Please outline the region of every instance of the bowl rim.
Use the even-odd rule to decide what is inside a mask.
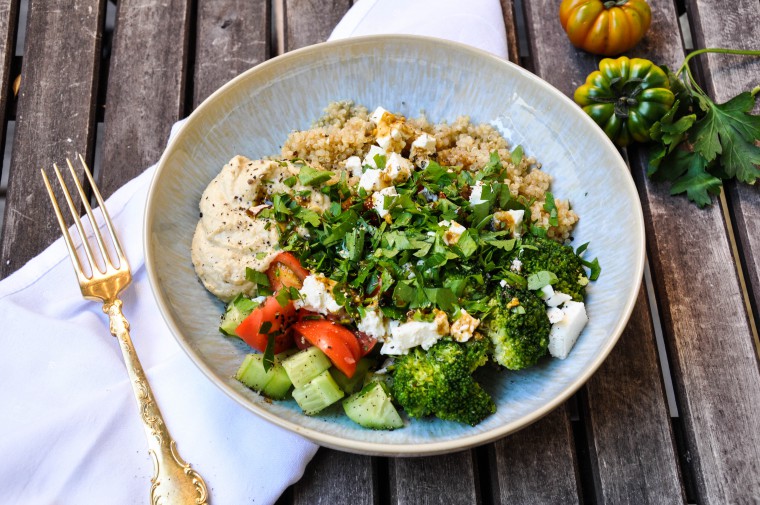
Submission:
[[[610,337],[600,352],[583,373],[544,406],[525,416],[487,431],[446,440],[427,443],[407,444],[373,442],[349,439],[321,432],[282,418],[254,403],[220,379],[204,362],[201,355],[185,341],[179,328],[171,317],[169,306],[159,294],[160,284],[150,234],[150,226],[154,219],[154,199],[158,191],[160,179],[169,155],[182,138],[185,129],[223,94],[247,79],[250,75],[310,53],[321,53],[332,48],[362,44],[382,43],[427,44],[440,45],[471,53],[480,58],[488,58],[517,72],[559,100],[575,105],[573,101],[556,88],[536,75],[513,63],[486,51],[461,43],[433,37],[413,35],[371,35],[324,42],[288,52],[254,66],[224,84],[202,102],[184,121],[180,128],[171,136],[154,172],[147,194],[143,224],[143,247],[149,283],[160,312],[174,338],[189,358],[211,382],[246,409],[276,425],[303,436],[325,447],[359,454],[383,456],[425,456],[448,453],[490,443],[528,426],[553,411],[584,385],[603,363],[619,339],[634,309],[640,288],[640,282],[634,285],[628,293],[622,316],[613,329]],[[645,261],[645,228],[642,208],[637,189],[630,172],[626,170],[627,177],[623,177],[623,188],[635,203],[633,210],[637,216],[638,254],[634,266],[636,279],[642,279]],[[588,115],[577,109],[583,120],[589,124],[593,135],[616,154],[622,168],[628,166],[612,142]]]

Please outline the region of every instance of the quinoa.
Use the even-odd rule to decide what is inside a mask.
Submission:
[[[533,156],[523,156],[519,163],[513,164],[509,143],[495,128],[487,124],[473,124],[468,116],[460,116],[452,122],[431,123],[423,116],[406,120],[400,116],[395,116],[405,121],[403,142],[389,149],[409,157],[412,141],[424,132],[435,138],[435,152],[431,154],[414,154],[416,165],[428,158],[446,166],[460,166],[464,169],[475,172],[488,163],[491,153],[496,151],[507,172],[506,182],[513,197],[522,197],[533,202],[530,206],[532,223],[548,229],[547,236],[560,242],[567,241],[579,217],[572,209],[568,201],[555,197],[558,226],[549,226],[549,213],[544,209],[545,195],[550,188],[552,177],[541,169],[541,165]],[[338,172],[346,170],[345,161],[352,156],[363,158],[377,141],[378,133],[374,124],[370,121],[367,108],[348,101],[330,103],[311,129],[291,132],[280,151],[283,159],[301,159],[313,166]]]

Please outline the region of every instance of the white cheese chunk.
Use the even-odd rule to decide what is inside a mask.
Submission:
[[[371,146],[368,153],[363,160],[363,164],[371,167],[372,168],[377,169],[378,167],[375,161],[375,156],[377,155],[386,156],[386,150],[380,147],[376,146]]]
[[[567,301],[561,310],[563,314],[563,318],[552,325],[549,337],[549,351],[551,355],[559,359],[565,359],[574,345],[578,337],[588,321],[585,306],[582,302]]]
[[[365,311],[365,316],[361,318],[357,325],[358,330],[377,339],[378,341],[383,342],[389,330],[388,324],[380,310],[372,308],[367,308]]]
[[[546,305],[549,307],[558,307],[571,300],[572,300],[572,296],[561,292],[555,291],[552,296],[545,300]]]
[[[444,242],[448,245],[453,245],[457,244],[462,235],[466,230],[466,228],[460,224],[455,221],[452,221],[449,226],[448,230],[444,234],[443,238]]]
[[[524,210],[508,210],[506,211],[499,211],[494,213],[493,222],[493,226],[498,230],[508,230],[516,237],[520,237],[522,228],[522,224],[524,217]]]
[[[345,162],[345,168],[350,171],[353,176],[357,177],[361,177],[363,173],[362,170],[362,163],[361,159],[357,156],[352,156],[347,158]]]
[[[392,197],[398,195],[395,186],[390,186],[372,194],[372,198],[373,206],[380,218],[384,218],[388,214],[388,210],[385,209],[385,197],[388,196]]]
[[[564,318],[564,314],[561,309],[554,307],[550,307],[547,311],[547,316],[551,324],[556,323],[560,321]]]
[[[304,279],[302,288],[299,291],[300,298],[294,301],[294,305],[298,309],[302,308],[307,310],[324,314],[339,312],[342,308],[336,301],[332,294],[333,282],[322,275],[309,275]]]
[[[471,193],[469,199],[469,203],[473,206],[486,202],[486,200],[482,199],[482,193],[484,185],[483,185],[482,181],[477,181],[475,185],[471,189]]]
[[[379,136],[376,138],[376,142],[382,149],[388,151],[391,146],[391,137],[390,135],[386,135],[384,136]]]
[[[512,261],[510,268],[510,270],[517,273],[521,272],[523,262],[516,258]]]
[[[370,121],[376,124],[379,123],[382,118],[383,114],[389,113],[387,110],[382,107],[377,107],[374,112],[370,115]]]
[[[385,187],[381,179],[381,170],[377,169],[367,169],[361,176],[359,183],[359,186],[369,193],[373,191],[379,190]]]
[[[420,153],[430,154],[435,153],[436,149],[436,139],[432,136],[426,133],[423,133],[415,139],[411,145],[411,150]]]
[[[392,153],[387,157],[386,166],[383,172],[392,183],[402,183],[409,179],[414,168],[413,164],[407,159],[397,153]]]
[[[390,338],[386,338],[383,346],[380,351],[381,354],[390,355],[396,355],[407,354],[410,349],[420,345],[425,351],[433,346],[444,335],[448,334],[450,327],[445,313],[438,310],[435,319],[433,322],[413,321],[402,323],[395,321],[391,321],[389,325],[390,331]]]

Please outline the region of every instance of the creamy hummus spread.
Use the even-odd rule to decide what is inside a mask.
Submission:
[[[321,212],[330,204],[328,197],[298,183],[291,186],[282,182],[299,174],[299,168],[290,162],[266,160],[251,160],[242,156],[235,156],[209,184],[200,200],[200,219],[193,238],[191,256],[197,274],[207,289],[222,300],[228,301],[240,293],[255,295],[255,285],[246,279],[246,268],[262,271],[266,270],[278,249],[279,232],[276,221],[258,217],[258,213],[269,204],[271,195],[278,193],[297,194],[306,190],[312,190],[308,200],[303,202],[304,207]]]

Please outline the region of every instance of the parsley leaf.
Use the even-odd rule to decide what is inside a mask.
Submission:
[[[760,55],[759,51],[751,51],[710,48],[695,51],[689,54],[675,74],[668,72],[671,89],[678,98],[671,109],[650,128],[650,137],[658,143],[650,152],[647,176],[672,181],[671,194],[675,195],[685,193],[689,199],[701,207],[711,204],[711,196],[719,193],[723,180],[733,179],[753,185],[760,176],[760,116],[750,114],[755,106],[759,88],[741,93],[724,103],[717,104],[701,89],[694,79],[688,65],[689,60],[695,56],[706,52],[752,55]]]
[[[528,276],[527,281],[527,286],[529,290],[537,290],[542,288],[548,285],[552,284],[558,280],[557,276],[553,272],[547,271],[540,271],[535,273]]]
[[[334,173],[330,171],[319,170],[311,167],[305,164],[300,167],[300,171],[298,178],[302,185],[308,185],[315,186],[325,182],[333,177]]]
[[[559,226],[558,217],[558,212],[552,192],[545,192],[545,202],[543,208],[546,211],[550,213],[549,224],[551,226]]]

